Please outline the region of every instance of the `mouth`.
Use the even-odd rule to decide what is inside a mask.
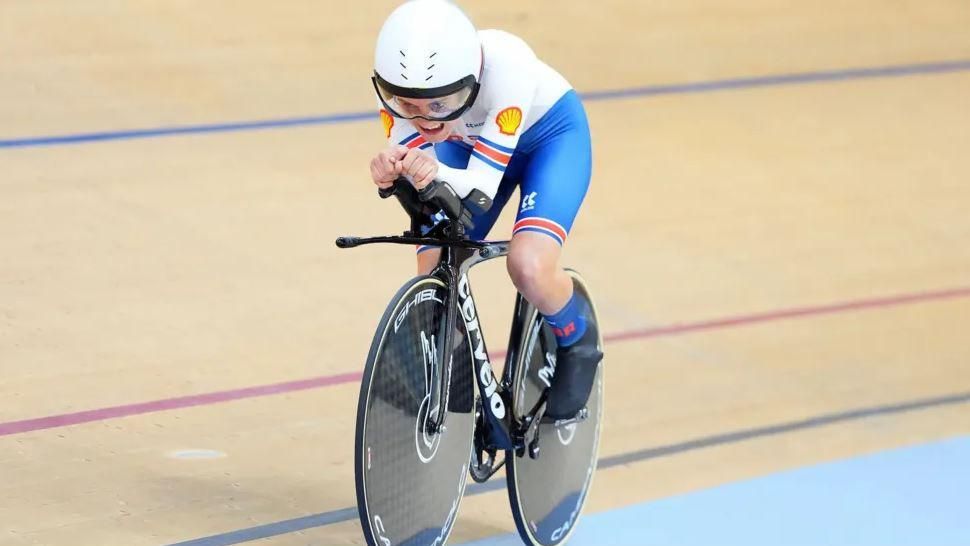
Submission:
[[[420,129],[429,136],[436,136],[443,132],[445,128],[445,123],[441,123],[431,126],[419,126]]]

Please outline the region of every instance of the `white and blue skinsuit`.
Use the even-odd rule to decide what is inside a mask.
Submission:
[[[474,227],[467,232],[472,239],[484,240],[516,186],[520,187],[520,202],[513,233],[529,231],[545,234],[563,245],[589,186],[591,173],[591,146],[588,122],[578,95],[561,75],[539,59],[526,43],[514,35],[499,30],[483,30],[478,33],[482,45],[483,63],[479,93],[473,105],[457,121],[447,141],[433,145],[425,140],[408,120],[393,117],[383,111],[381,116],[389,143],[417,147],[434,155],[439,163],[438,178],[450,184],[462,199],[476,188],[494,200],[490,209],[473,217]]]

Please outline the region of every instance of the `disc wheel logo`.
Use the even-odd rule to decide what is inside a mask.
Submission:
[[[432,388],[431,382],[432,378],[431,370],[439,366],[435,337],[431,335],[430,340],[423,330],[420,334],[421,339],[425,378],[425,388],[426,394],[419,407],[415,428],[415,444],[417,454],[422,463],[428,464],[436,454],[441,442],[441,434],[429,433],[429,422],[433,421],[438,417],[439,407],[431,408]]]
[[[547,352],[545,355],[545,365],[537,371],[538,380],[543,383],[547,388],[551,387],[552,381],[556,370],[557,362],[555,353]],[[559,441],[563,446],[567,446],[572,442],[575,437],[577,427],[577,423],[569,423],[571,424],[561,425],[556,427],[556,433]],[[533,335],[534,340],[537,333],[538,323],[536,323],[536,330]]]
[[[562,445],[567,446],[573,441],[576,433],[577,423],[572,423],[563,426],[557,427],[557,435],[559,440]]]

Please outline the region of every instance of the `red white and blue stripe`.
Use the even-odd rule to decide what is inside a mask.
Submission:
[[[414,148],[416,147],[423,150],[433,146],[433,144],[426,141],[426,139],[418,133],[416,132],[402,140],[399,144],[407,146],[409,148]]]
[[[500,145],[479,136],[470,154],[497,170],[504,172],[507,167],[513,153],[514,149]]]
[[[514,225],[513,230],[513,235],[520,232],[525,231],[536,232],[545,234],[551,237],[562,246],[567,236],[567,232],[561,225],[554,221],[545,218],[533,217],[519,219]]]

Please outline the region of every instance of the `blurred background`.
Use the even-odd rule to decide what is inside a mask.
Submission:
[[[659,544],[888,543],[966,544],[970,445],[970,7],[966,1],[599,1],[459,2],[479,28],[499,28],[519,35],[583,94],[595,147],[593,185],[566,246],[565,260],[589,279],[607,336],[606,413],[600,469],[574,544]],[[0,4],[0,396],[0,544],[361,544],[353,487],[353,428],[359,376],[374,329],[388,299],[415,270],[411,248],[335,249],[335,236],[396,233],[406,226],[395,204],[377,199],[366,166],[384,141],[370,81],[376,32],[397,2],[110,0],[6,0]],[[514,544],[506,496],[499,489],[466,497],[450,543]],[[501,262],[476,268],[474,281],[493,352],[504,348],[514,294]],[[513,206],[490,236],[508,237]]]

